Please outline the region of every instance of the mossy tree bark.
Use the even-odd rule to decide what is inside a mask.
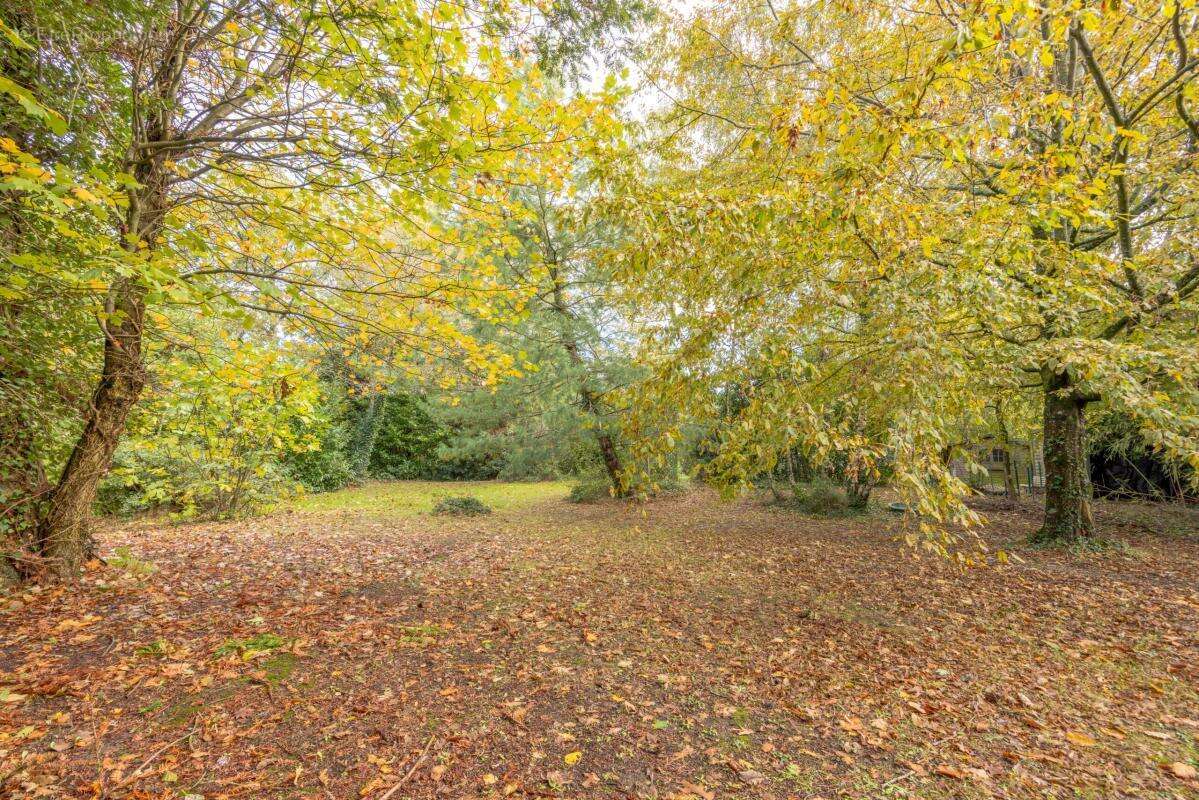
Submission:
[[[1080,392],[1067,375],[1047,372],[1045,379],[1044,419],[1045,505],[1043,525],[1033,536],[1033,541],[1045,543],[1067,543],[1091,537],[1094,531],[1091,503],[1092,493],[1086,447],[1085,410],[1091,399]]]

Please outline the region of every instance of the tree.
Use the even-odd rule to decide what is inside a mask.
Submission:
[[[497,386],[481,386],[453,396],[454,405],[441,414],[456,432],[449,445],[457,454],[500,452],[507,463],[504,474],[526,476],[580,470],[579,449],[590,448],[595,455],[581,460],[602,468],[613,492],[621,496],[628,490],[619,436],[619,412],[612,399],[613,390],[632,380],[633,368],[624,349],[629,341],[608,273],[599,259],[617,236],[608,221],[588,216],[587,178],[567,161],[541,167],[540,173],[561,176],[561,182],[543,181],[515,189],[505,225],[509,239],[498,242],[494,252],[504,283],[523,288],[508,308],[473,317],[473,334],[513,355],[520,373]],[[597,143],[605,138],[597,131],[592,134]]]
[[[440,309],[474,285],[447,257],[431,257],[428,218],[438,206],[476,214],[501,196],[489,184],[497,175],[512,178],[519,152],[569,140],[597,104],[539,95],[540,72],[499,24],[502,9],[538,17],[537,7],[429,2],[274,3],[263,0],[163,0],[141,3],[47,3],[28,1],[6,16],[10,42],[29,42],[43,68],[5,76],[3,87],[25,112],[53,120],[70,143],[31,157],[54,189],[74,163],[105,191],[78,186],[76,201],[92,204],[89,247],[68,268],[46,268],[51,254],[11,238],[5,282],[29,275],[45,284],[81,289],[80,303],[96,314],[102,363],[76,439],[52,487],[39,504],[34,550],[56,572],[70,575],[92,552],[86,524],[95,492],[146,382],[145,353],[149,337],[166,335],[162,309],[175,306],[242,319],[252,328],[269,315],[289,334],[347,341],[378,335],[433,354],[455,353],[483,368],[489,355],[440,319]],[[42,104],[63,81],[80,88],[86,113],[70,116],[70,133]],[[51,295],[23,294],[12,302],[31,317]],[[12,186],[27,207],[34,187]]]
[[[1196,188],[1194,101],[1197,11],[1180,5],[990,2],[960,7],[924,2],[899,9],[853,3],[739,5],[703,11],[662,35],[651,71],[668,100],[649,140],[658,168],[645,177],[614,166],[610,179],[636,242],[622,257],[624,273],[640,285],[649,313],[672,323],[655,332],[652,345],[673,355],[659,362],[657,402],[704,404],[707,390],[686,385],[784,365],[795,378],[749,419],[725,478],[745,482],[778,447],[754,451],[753,441],[801,440],[828,451],[856,449],[852,435],[823,426],[826,382],[850,371],[856,402],[878,410],[898,483],[927,522],[971,521],[960,501],[966,490],[938,455],[963,427],[988,427],[986,408],[998,400],[1040,396],[1047,480],[1044,524],[1038,538],[1059,541],[1092,535],[1085,453],[1085,408],[1096,401],[1131,414],[1159,453],[1183,462],[1199,462],[1199,368],[1194,325],[1199,274],[1193,240]]]

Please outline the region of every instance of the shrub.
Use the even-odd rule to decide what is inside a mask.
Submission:
[[[571,487],[567,500],[573,503],[594,503],[611,496],[611,484],[607,478],[589,477],[583,477]]]
[[[132,553],[130,548],[126,546],[116,547],[114,554],[106,558],[106,563],[110,566],[140,577],[146,577],[157,571],[157,567],[153,563],[139,558]]]
[[[815,516],[825,516],[829,517],[846,516],[865,512],[865,507],[852,505],[844,489],[824,479],[819,479],[809,484],[798,484],[790,497],[783,497],[775,502],[779,506]]]
[[[219,342],[209,343],[220,356],[223,366],[217,371],[191,351],[164,354],[156,363],[148,393],[129,418],[128,433],[114,457],[112,469],[97,498],[100,509],[122,513],[161,508],[184,518],[229,518],[258,513],[299,489],[283,461],[290,454],[321,449],[320,386],[285,350]]]
[[[457,516],[478,516],[490,514],[492,509],[477,498],[470,496],[452,496],[439,499],[433,509],[433,514]]]
[[[370,475],[377,478],[396,479],[430,478],[437,468],[437,452],[447,435],[445,429],[429,415],[419,397],[400,391],[393,391],[379,402],[377,428],[368,457]]]
[[[687,482],[676,473],[670,472],[652,478],[653,482],[649,488],[647,493],[651,496],[661,496],[673,494],[684,491],[687,487]]]
[[[349,460],[344,450],[332,436],[323,437],[318,450],[306,450],[285,454],[284,464],[289,475],[307,490],[320,492],[337,490],[344,487],[353,481],[354,477]]]

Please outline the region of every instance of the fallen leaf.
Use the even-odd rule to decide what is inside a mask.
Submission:
[[[668,761],[674,762],[686,758],[694,752],[694,748],[688,745],[668,758]]]
[[[1065,736],[1068,741],[1077,746],[1084,747],[1091,747],[1096,745],[1097,741],[1089,735],[1084,733],[1073,731],[1067,731]]]
[[[714,800],[715,796],[715,792],[698,785],[691,783],[684,783],[681,788],[682,793],[701,798],[704,800]]]
[[[6,688],[0,688],[0,702],[9,703],[16,703],[24,701],[26,699],[25,695],[14,692]]]
[[[863,723],[861,719],[857,717],[847,717],[849,718],[844,718],[839,722],[839,726],[843,729],[849,732],[859,732],[863,730]]]
[[[1195,779],[1199,774],[1195,767],[1183,762],[1177,761],[1167,764],[1163,764],[1162,768],[1180,779],[1187,780]]]
[[[766,780],[766,776],[761,772],[754,770],[744,770],[739,773],[739,776],[742,781],[750,785],[757,785],[762,783]]]

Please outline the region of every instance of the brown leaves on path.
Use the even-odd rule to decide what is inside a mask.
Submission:
[[[480,520],[289,514],[225,525],[116,526],[102,537],[106,552],[120,545],[158,569],[123,572],[97,564],[77,585],[30,587],[0,599],[0,794],[6,797],[338,798],[533,797],[589,798],[992,797],[1098,796],[1183,797],[1199,792],[1199,642],[1199,541],[1109,525],[1130,548],[1089,556],[1019,549],[1022,563],[963,574],[911,556],[891,539],[891,516],[822,521],[695,493],[642,506],[545,504]],[[996,511],[991,543],[1015,549],[1035,519],[1020,512]]]

